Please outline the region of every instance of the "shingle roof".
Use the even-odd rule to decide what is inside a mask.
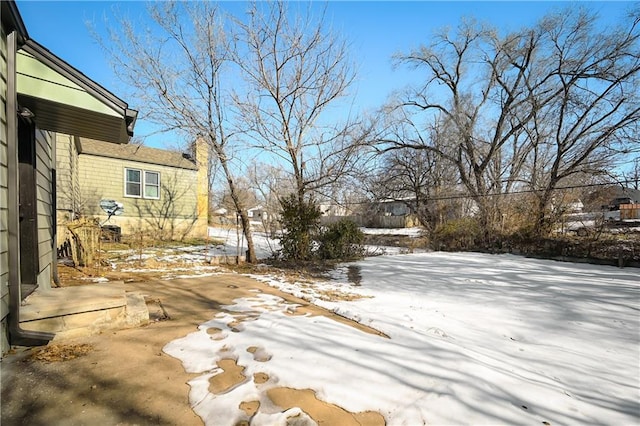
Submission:
[[[181,153],[138,145],[118,144],[103,142],[86,138],[79,138],[79,144],[78,148],[79,154],[85,154],[127,160],[159,165],[194,170],[198,169],[194,161],[185,158]]]

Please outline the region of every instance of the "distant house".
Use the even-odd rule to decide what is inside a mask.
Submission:
[[[620,204],[640,204],[640,190],[630,188],[622,187],[619,185],[609,185],[600,187],[584,196],[585,211],[595,212],[604,210],[609,211],[615,211],[620,210]]]
[[[386,199],[367,202],[341,205],[334,203],[320,203],[319,207],[322,214],[320,221],[323,225],[328,225],[346,219],[354,222],[359,226],[378,228],[399,228],[417,226],[417,221],[409,206],[413,199],[401,200],[393,200]]]
[[[343,217],[350,216],[351,212],[349,208],[343,205],[339,205],[335,203],[319,203],[319,208],[323,217]]]
[[[610,189],[605,193],[610,197],[607,204],[603,205],[604,215],[605,219],[610,220],[628,220],[635,221],[640,220],[640,190],[629,188],[617,187],[609,188]]]
[[[55,248],[56,216],[55,212],[56,192],[56,132],[103,140],[113,144],[127,143],[132,134],[137,112],[130,109],[126,103],[30,38],[14,1],[4,0],[0,3],[0,295],[0,349],[5,353],[10,343],[25,345],[42,344],[55,336],[44,327],[30,327],[37,318],[26,318],[21,314],[30,304],[23,300],[31,293],[55,293],[61,289],[52,289],[52,281],[56,280],[56,255]],[[73,300],[73,293],[64,293],[63,300]],[[59,306],[50,306],[55,312]]]
[[[257,205],[247,210],[247,214],[251,222],[252,221],[261,222],[261,221],[266,220],[268,219],[269,215],[266,209],[261,205]]]
[[[414,212],[415,208],[415,197],[407,197],[402,199],[384,199],[375,201],[370,204],[367,209],[369,213],[364,223],[365,226],[377,228],[401,228],[418,226],[419,223]]]
[[[407,216],[412,214],[416,204],[415,197],[406,197],[402,199],[385,199],[377,201],[374,206],[375,211],[382,216]]]
[[[640,204],[640,190],[629,188],[622,188],[616,187],[609,193],[613,196],[609,202],[608,207],[611,210],[620,210],[622,207],[622,205],[631,204]]]
[[[78,216],[90,216],[99,218],[100,223],[118,227],[124,235],[140,231],[151,233],[154,237],[166,239],[179,239],[187,236],[206,237],[208,209],[208,152],[205,143],[194,144],[194,154],[187,154],[137,145],[118,145],[80,137],[57,134],[58,191],[57,196],[58,217],[60,225]],[[118,202],[124,207],[117,214],[110,217],[100,204],[105,200]]]
[[[365,207],[364,222],[364,226],[386,228],[396,228],[420,226],[420,222],[418,218],[418,214],[423,214],[427,207],[435,214],[439,216],[440,220],[464,217],[471,217],[477,214],[478,208],[474,200],[458,192],[458,197],[451,197],[451,199],[442,200],[432,199],[418,201],[415,196],[407,196],[391,199],[389,198],[370,201]]]

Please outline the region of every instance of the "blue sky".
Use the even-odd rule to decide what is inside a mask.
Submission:
[[[358,68],[358,80],[347,103],[362,111],[380,106],[392,91],[400,89],[418,75],[405,69],[393,69],[391,57],[394,53],[406,51],[428,42],[433,31],[444,26],[455,27],[462,17],[474,17],[504,30],[514,30],[533,23],[547,12],[570,5],[570,2],[454,2],[336,1],[326,3],[328,22],[350,42],[354,62]],[[115,2],[105,1],[38,1],[18,0],[17,4],[31,37],[91,78],[121,97],[133,107],[140,109],[142,118],[144,106],[135,104],[135,100],[125,98],[126,90],[111,70],[106,55],[90,35],[86,22],[94,22],[98,29],[104,28],[104,20],[113,16],[114,8],[131,17],[144,17],[145,3],[140,1]],[[612,24],[631,3],[625,2],[582,2],[579,4],[600,13],[603,23]],[[182,144],[172,135],[156,135],[144,138],[147,145],[159,147],[172,147]],[[153,131],[153,127],[142,119],[136,125],[136,135],[144,137]],[[244,3],[224,1],[224,6],[241,12]],[[326,4],[318,2],[316,6],[321,7]]]

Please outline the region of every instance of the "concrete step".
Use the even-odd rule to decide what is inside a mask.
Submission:
[[[146,324],[149,320],[148,310],[142,294],[134,292],[130,293],[125,291],[124,282],[109,282],[79,286],[58,288],[44,291],[38,290],[25,299],[20,309],[20,323],[22,328],[26,330],[43,331],[56,333],[55,340],[100,333],[105,330],[114,329],[130,328]]]

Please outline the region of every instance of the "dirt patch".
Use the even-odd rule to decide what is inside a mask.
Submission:
[[[267,382],[269,379],[269,378],[268,374],[260,372],[256,373],[254,373],[253,377],[254,383],[258,384],[262,384]]]
[[[235,359],[222,359],[217,362],[218,367],[224,371],[210,378],[209,390],[215,394],[222,394],[230,391],[247,380],[246,376],[243,374],[246,367],[238,366]]]
[[[36,350],[31,357],[34,360],[39,361],[52,362],[69,361],[86,355],[93,350],[93,346],[88,344],[51,344]]]
[[[163,353],[163,348],[168,342],[186,335],[219,313],[227,312],[223,306],[232,305],[239,298],[254,297],[258,288],[262,293],[276,295],[309,315],[322,315],[369,333],[381,335],[373,329],[365,327],[251,279],[235,274],[228,274],[202,278],[159,281],[124,282],[125,290],[142,292],[148,300],[161,300],[165,309],[171,316],[170,320],[153,322],[146,327],[110,332],[56,344],[62,346],[77,345],[75,349],[88,345],[94,349],[83,355],[65,362],[42,362],[30,357],[35,350],[25,350],[2,359],[2,424],[178,424],[182,426],[201,425],[202,421],[193,411],[189,403],[189,382],[195,375],[184,371],[180,361]],[[241,367],[236,364],[230,347],[217,356],[230,361],[220,362],[223,371],[210,387],[211,392],[224,392],[247,380]],[[253,382],[260,388],[274,380],[265,373],[253,373]],[[254,355],[268,358],[269,354],[258,354],[260,347],[256,345]],[[159,318],[163,312],[160,306],[151,304],[157,310]],[[228,383],[217,383],[227,376],[231,378]],[[54,348],[41,348],[51,355]],[[216,330],[211,330],[210,337],[217,336]]]
[[[257,265],[246,263],[235,265],[228,265],[228,268],[242,274],[253,274],[278,273],[285,274],[290,277],[302,282],[309,281],[309,282],[316,281],[320,278],[326,278],[328,273],[335,268],[335,264],[330,262],[312,261],[306,261],[286,262],[277,260],[275,261],[269,261],[269,264],[261,264]]]
[[[287,308],[284,312],[285,315],[290,316],[301,316],[310,315],[310,314],[309,310],[308,310],[303,307],[290,306],[292,307],[287,307]]]
[[[232,332],[239,332],[244,330],[243,322],[254,321],[259,317],[259,312],[251,313],[241,315],[235,315],[234,320],[228,323],[227,326]]]
[[[227,337],[225,335],[220,328],[212,327],[207,329],[207,334],[209,334],[211,339],[214,340],[219,341],[217,340],[222,340]]]
[[[60,287],[67,287],[91,284],[100,281],[122,281],[127,283],[157,281],[173,278],[177,275],[183,276],[196,275],[206,272],[212,273],[223,272],[221,268],[209,265],[205,262],[187,262],[178,260],[170,261],[159,260],[152,258],[141,263],[137,261],[127,262],[117,259],[113,262],[99,267],[75,267],[60,261],[58,265],[58,274],[60,282]]]
[[[323,300],[330,301],[352,301],[362,299],[368,297],[361,295],[352,293],[344,292],[337,290],[316,290],[316,293],[320,296],[319,298]]]
[[[246,413],[246,415],[250,417],[256,414],[260,406],[260,402],[258,401],[245,401],[240,404],[239,407],[242,410]]]
[[[145,282],[159,279],[166,273],[162,272],[122,272],[106,266],[101,268],[87,267],[75,267],[67,265],[63,263],[58,263],[58,274],[60,281],[60,287],[68,287],[84,285],[95,283],[99,280],[119,281],[130,282]]]
[[[361,426],[361,425],[374,426],[382,426],[386,424],[384,418],[380,413],[370,411],[359,413],[352,413],[336,405],[318,399],[314,391],[310,389],[295,389],[283,387],[268,389],[267,394],[273,403],[286,410],[297,407],[309,415],[317,424],[322,425]]]
[[[222,311],[222,306],[231,304],[238,298],[255,295],[250,289],[261,286],[254,280],[230,274],[203,278],[124,283],[125,290],[144,293],[145,297],[162,300],[164,306],[171,316],[170,320],[153,322],[146,327],[106,332],[99,335],[84,337],[56,344],[90,344],[94,349],[85,355],[65,362],[43,362],[32,359],[33,350],[17,349],[16,354],[3,357],[0,379],[2,399],[1,424],[60,425],[87,424],[112,425],[170,425],[191,426],[202,425],[202,421],[191,408],[188,397],[190,388],[188,382],[196,376],[185,371],[180,361],[163,353],[163,347],[170,341],[183,337]],[[228,288],[232,283],[237,288]]]
[[[364,325],[323,308],[309,303],[304,300],[285,293],[281,293],[269,286],[265,291],[265,293],[278,295],[279,296],[289,303],[296,305],[294,310],[288,309],[284,313],[288,315],[295,315],[300,312],[310,316],[324,316],[341,323],[367,333],[376,335],[387,338],[390,337],[383,332],[368,326]]]

